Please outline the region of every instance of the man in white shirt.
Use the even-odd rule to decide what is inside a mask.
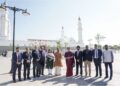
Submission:
[[[110,69],[110,80],[111,80],[113,75],[113,71],[112,64],[114,59],[113,52],[112,51],[108,49],[108,45],[105,45],[105,51],[103,53],[103,62],[105,65],[105,72],[106,74],[105,79],[108,78],[108,65]]]

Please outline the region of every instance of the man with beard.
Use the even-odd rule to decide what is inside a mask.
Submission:
[[[21,74],[22,60],[22,54],[19,50],[19,47],[16,47],[16,52],[13,53],[12,58],[13,62],[12,60],[13,64],[13,72],[12,79],[13,77],[13,82],[16,83],[16,71],[18,68],[18,78],[20,82],[21,80]]]
[[[36,45],[34,50],[32,50],[33,63],[33,76],[34,78],[38,76],[38,69],[39,57],[39,52],[37,48],[37,47]]]
[[[29,78],[30,80],[30,70],[31,60],[32,56],[30,50],[29,52],[29,47],[28,49],[27,47],[25,52],[23,52],[23,60],[24,70],[23,77],[24,75],[24,80],[26,80],[26,76],[28,80]],[[27,71],[27,75],[26,74]]]
[[[84,52],[80,51],[80,46],[78,46],[76,47],[77,51],[75,53],[76,65],[76,77],[78,75],[79,69],[80,67],[80,74],[82,77],[83,72],[82,68],[83,70],[83,53]]]
[[[46,53],[47,53],[44,46],[42,46],[39,52],[40,54],[40,58],[41,56],[40,61],[40,74],[43,75],[44,75],[44,69],[46,57]]]

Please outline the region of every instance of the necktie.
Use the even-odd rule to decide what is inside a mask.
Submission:
[[[18,52],[17,55],[17,62],[19,62]]]

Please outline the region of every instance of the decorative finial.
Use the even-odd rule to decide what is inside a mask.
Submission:
[[[63,25],[62,27],[62,31],[64,29]]]
[[[3,4],[6,5],[6,0],[5,0]]]
[[[78,18],[79,22],[81,20],[79,16]]]

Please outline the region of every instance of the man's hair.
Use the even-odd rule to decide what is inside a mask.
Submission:
[[[76,48],[80,48],[79,44]]]
[[[107,43],[105,46],[106,47],[108,47]]]
[[[94,46],[99,46],[96,44],[94,44]]]
[[[25,50],[26,48],[26,50],[30,48],[26,47]]]
[[[19,47],[16,47],[16,49],[19,49]]]

